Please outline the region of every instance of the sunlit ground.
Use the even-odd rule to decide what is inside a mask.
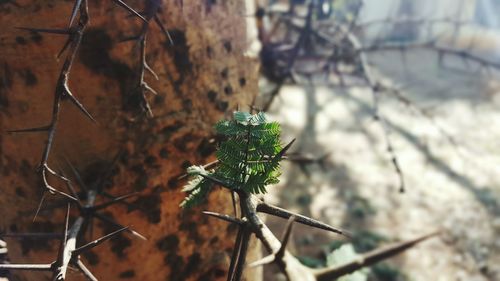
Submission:
[[[444,67],[438,65],[435,53],[428,51],[412,51],[407,54],[407,68],[402,66],[400,53],[388,52],[372,57],[387,78],[405,89],[405,95],[425,112],[424,116],[391,96],[381,96],[379,113],[385,118],[390,140],[404,175],[406,193],[399,193],[399,178],[393,167],[382,125],[373,119],[373,96],[367,89],[353,89],[346,91],[304,85],[284,87],[270,110],[271,116],[282,123],[284,143],[297,138],[293,150],[318,156],[329,154],[323,168],[317,163],[304,167],[291,163],[286,163],[281,182],[266,200],[360,234],[353,243],[360,249],[366,249],[389,242],[407,239],[437,230],[442,230],[442,234],[391,260],[388,267],[395,270],[385,280],[500,280],[500,110],[500,87],[495,82],[496,78],[477,71],[477,66],[472,65],[467,69],[461,61],[447,59]],[[294,244],[290,248],[294,254],[313,264],[321,264],[326,252],[344,238],[297,225],[294,232]],[[279,234],[285,222],[271,219],[273,230]]]

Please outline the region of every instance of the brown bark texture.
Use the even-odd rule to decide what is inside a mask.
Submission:
[[[104,180],[106,192],[117,196],[136,191],[140,194],[127,200],[130,204],[118,204],[105,210],[104,214],[144,235],[149,240],[143,241],[127,233],[123,233],[84,255],[83,260],[100,280],[225,280],[236,229],[220,221],[202,216],[201,209],[225,213],[231,212],[230,196],[221,190],[212,192],[206,205],[190,210],[180,210],[179,205],[185,194],[180,191],[183,184],[175,179],[191,164],[203,164],[213,160],[214,145],[210,140],[215,136],[211,125],[239,106],[248,106],[257,91],[258,66],[256,61],[243,55],[247,45],[244,0],[215,1],[173,0],[164,1],[159,16],[170,32],[175,45],[171,46],[157,25],[152,24],[148,33],[147,62],[158,75],[159,81],[147,72],[145,80],[160,94],[147,96],[155,117],[145,118],[133,89],[137,82],[141,48],[134,42],[119,43],[120,39],[139,33],[141,23],[111,1],[89,0],[90,23],[84,34],[82,43],[69,78],[69,88],[98,122],[93,124],[70,101],[63,101],[60,118],[48,164],[72,177],[67,161],[71,162],[88,186]],[[67,25],[74,1],[52,0],[0,1],[0,232],[62,232],[65,209],[41,210],[35,222],[33,217],[43,191],[37,170],[47,138],[46,132],[7,134],[6,130],[43,126],[50,122],[56,82],[64,60],[55,57],[66,41],[65,36],[24,31],[14,27],[63,28]],[[45,263],[53,261],[57,255],[58,241],[7,239],[11,263]],[[18,280],[46,280],[43,272],[14,273]],[[95,220],[94,239],[117,228]],[[47,194],[44,208],[57,203],[62,197]],[[83,280],[81,273],[69,271],[68,280]],[[109,177],[102,179],[117,154],[118,159]],[[140,11],[144,1],[126,1],[132,7]],[[66,187],[52,177],[50,183],[62,190]],[[77,217],[77,211],[72,207],[70,223]],[[103,197],[98,197],[96,202],[104,202]]]

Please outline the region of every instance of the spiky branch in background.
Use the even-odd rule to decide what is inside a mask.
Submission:
[[[280,144],[280,127],[278,123],[267,121],[265,115],[261,112],[254,115],[244,112],[234,112],[234,120],[218,122],[215,127],[218,133],[223,135],[226,139],[222,141],[216,153],[218,161],[205,166],[193,166],[188,169],[188,175],[192,178],[185,186],[183,190],[188,193],[187,197],[180,205],[185,208],[191,207],[202,202],[210,191],[213,185],[218,185],[238,195],[239,211],[235,210],[235,216],[205,211],[204,214],[236,225],[238,230],[229,268],[227,281],[240,281],[246,264],[246,257],[251,236],[255,235],[262,243],[270,255],[247,265],[252,267],[271,263],[275,263],[283,274],[291,281],[306,280],[329,281],[398,254],[422,241],[437,234],[435,233],[427,235],[405,242],[396,244],[367,253],[354,261],[322,269],[312,269],[303,265],[286,250],[292,227],[295,222],[350,237],[348,232],[313,219],[266,203],[256,196],[267,191],[268,186],[278,182],[279,164],[287,150],[291,147],[293,141],[282,148]],[[258,215],[258,213],[263,213],[289,220],[281,241],[277,239]],[[210,167],[209,171],[204,167]]]
[[[74,176],[79,183],[80,189],[80,193],[75,190],[70,180],[66,181],[68,192],[77,200],[70,203],[75,203],[79,214],[70,227],[69,222],[70,202],[63,202],[55,206],[67,206],[63,233],[0,233],[0,237],[22,239],[39,239],[43,240],[52,239],[59,239],[60,243],[56,260],[49,264],[0,264],[0,270],[19,271],[17,270],[40,271],[52,272],[52,281],[60,281],[65,280],[69,265],[79,269],[82,274],[89,280],[98,280],[84,264],[80,259],[80,255],[85,253],[102,243],[125,231],[141,239],[146,240],[144,236],[129,228],[125,227],[104,215],[98,212],[116,204],[125,202],[123,201],[135,195],[135,193],[114,198],[104,203],[94,204],[98,195],[103,195],[102,188],[103,181],[92,187],[87,187],[84,183],[80,181],[80,176],[76,170],[68,163],[69,167],[74,171]],[[105,224],[110,226],[116,230],[100,238],[87,243],[85,241],[85,234],[88,230],[91,241],[93,234],[93,220],[94,218],[99,220]],[[80,199],[78,194],[84,194],[86,200]],[[103,176],[106,177],[107,173]]]
[[[361,23],[357,21],[364,4],[362,0],[339,1],[319,0],[291,1],[274,1],[267,8],[261,7],[257,15],[261,21],[272,22],[268,25],[260,24],[259,36],[263,46],[261,51],[262,71],[265,77],[276,85],[262,106],[263,110],[267,111],[285,83],[301,83],[304,79],[316,85],[323,85],[343,88],[357,86],[368,87],[374,96],[373,116],[380,124],[385,137],[388,152],[395,171],[400,179],[400,192],[405,190],[403,171],[400,165],[391,139],[387,121],[378,109],[381,94],[392,96],[409,107],[412,111],[425,118],[429,119],[440,132],[445,133],[425,111],[414,104],[410,99],[406,98],[401,90],[383,81],[369,63],[368,53],[387,50],[401,51],[403,57],[408,50],[419,48],[429,49],[438,53],[441,66],[446,55],[461,58],[468,67],[468,62],[475,62],[484,69],[500,69],[500,64],[474,54],[468,49],[461,49],[447,46],[437,43],[440,38],[431,38],[421,42],[407,41],[392,43],[377,38],[365,46],[358,35],[371,26],[407,23],[431,28],[438,23],[452,25],[456,32],[461,27],[472,23],[464,21],[458,21],[448,18],[439,19],[401,18],[391,18]],[[445,134],[449,141],[449,136]]]
[[[138,77],[139,75],[138,83],[135,89],[140,97],[140,105],[142,109],[149,117],[153,117],[153,113],[147,98],[146,95],[148,92],[154,95],[159,95],[145,80],[145,72],[148,71],[156,80],[160,80],[158,76],[148,64],[146,58],[146,51],[147,35],[151,21],[154,21],[165,35],[170,44],[174,44],[172,39],[167,29],[160,19],[158,15],[159,12],[163,3],[163,0],[147,0],[145,3],[145,10],[139,14],[144,18],[139,35],[133,36],[125,39],[122,41],[138,41],[140,56]]]
[[[80,215],[69,229],[69,204],[66,218],[64,231],[62,238],[53,234],[49,234],[50,238],[57,237],[61,238],[58,257],[56,261],[50,264],[28,265],[20,265],[0,264],[0,270],[22,270],[49,271],[53,273],[52,280],[65,280],[67,270],[69,265],[75,266],[90,280],[97,280],[84,265],[80,259],[80,254],[92,248],[123,231],[127,231],[136,236],[145,239],[142,235],[126,227],[99,213],[98,211],[118,203],[124,203],[124,200],[136,194],[127,195],[116,198],[102,191],[102,187],[86,188],[81,180],[80,186],[86,197],[85,203],[83,203],[74,189],[70,180],[60,172],[56,172],[49,164],[49,159],[59,122],[61,108],[65,100],[72,102],[86,117],[95,122],[93,117],[71,91],[69,86],[70,74],[86,29],[89,23],[88,0],[75,0],[69,19],[67,28],[61,29],[19,27],[19,29],[34,32],[39,32],[67,36],[66,42],[58,54],[58,58],[67,52],[55,89],[51,120],[48,125],[25,129],[17,129],[8,131],[12,133],[47,132],[47,140],[38,169],[43,187],[42,197],[35,214],[35,218],[43,207],[42,204],[47,193],[61,195],[63,199],[63,205],[70,203],[77,205]],[[106,224],[120,229],[112,233],[79,248],[84,232],[90,228],[90,236],[92,240],[92,222],[93,218],[99,219]],[[153,17],[165,33],[166,31],[156,15],[157,10],[161,4],[162,0],[148,0],[149,7],[154,1],[155,7],[154,13],[145,18],[121,0],[112,0],[116,4],[122,7],[147,25]],[[146,89],[150,89],[143,80],[145,68],[149,69],[145,61],[145,29],[143,28],[144,34],[141,46],[141,86]],[[68,192],[60,191],[49,183],[49,176],[57,178],[66,184]],[[17,234],[12,233],[1,235],[22,238],[31,237],[44,238],[48,236],[34,233]],[[109,201],[98,205],[93,205],[98,194],[113,198]],[[74,169],[76,178],[80,178]]]

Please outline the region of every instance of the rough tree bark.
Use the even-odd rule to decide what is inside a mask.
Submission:
[[[153,118],[146,119],[132,90],[137,80],[139,49],[135,42],[118,43],[119,39],[139,33],[140,23],[110,1],[91,0],[89,4],[90,23],[68,82],[72,91],[98,122],[94,125],[70,103],[64,102],[53,148],[49,158],[50,165],[69,173],[66,157],[81,174],[85,183],[91,185],[99,180],[119,153],[118,161],[106,183],[106,192],[116,195],[140,192],[138,196],[127,200],[132,204],[112,206],[106,213],[124,225],[129,225],[149,239],[145,242],[125,233],[95,249],[83,258],[99,280],[225,280],[235,231],[224,223],[203,216],[199,210],[206,209],[225,213],[230,212],[231,205],[226,193],[219,191],[212,193],[207,206],[183,212],[178,206],[184,195],[180,190],[182,183],[176,181],[177,176],[190,164],[210,162],[214,147],[210,140],[213,136],[212,124],[239,105],[248,106],[257,90],[258,62],[243,55],[247,45],[244,1],[165,0],[160,17],[170,31],[175,45],[170,45],[157,26],[152,26],[148,36],[147,61],[159,76],[159,81],[147,75],[148,84],[159,92],[159,96],[148,96],[154,114]],[[0,232],[59,231],[63,229],[64,210],[41,211],[34,223],[33,217],[42,192],[40,180],[35,172],[47,138],[47,133],[7,134],[6,130],[44,125],[50,121],[55,84],[63,62],[55,57],[63,45],[66,37],[18,30],[16,26],[47,28],[62,28],[67,25],[73,1],[53,0],[48,1],[18,0],[0,2],[0,206]],[[32,263],[52,261],[57,254],[57,242],[8,240],[10,257],[13,262]],[[112,227],[96,222],[94,237],[113,231]],[[22,280],[40,280],[43,273],[15,274]],[[126,1],[131,6],[140,10],[144,1]],[[79,273],[70,273],[69,280],[83,279]],[[50,205],[56,196],[48,196],[45,205]]]

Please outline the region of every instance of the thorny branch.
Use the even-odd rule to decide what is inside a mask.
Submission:
[[[74,104],[80,111],[92,121],[96,122],[92,116],[78,99],[73,94],[70,89],[69,84],[70,74],[85,31],[89,23],[88,0],[75,0],[71,15],[70,16],[68,28],[64,29],[30,28],[22,27],[19,29],[35,32],[40,32],[52,34],[67,35],[67,40],[58,55],[59,58],[67,49],[67,55],[64,61],[55,89],[51,120],[49,124],[44,126],[31,128],[10,130],[11,133],[40,132],[47,132],[47,138],[46,144],[42,154],[42,158],[37,170],[43,184],[43,192],[40,204],[40,208],[46,192],[53,194],[58,194],[76,202],[76,198],[58,190],[49,183],[49,174],[66,182],[69,180],[55,171],[49,165],[49,158],[54,141],[60,116],[60,111],[63,101],[68,100]],[[114,0],[114,2],[123,7],[130,12],[143,20],[145,19],[121,0]],[[78,21],[74,23],[78,14]]]
[[[127,198],[130,198],[133,194],[117,197],[107,202],[99,204],[95,204],[96,199],[100,187],[90,188],[80,185],[81,191],[85,193],[86,201],[83,202],[78,199],[72,202],[76,205],[80,215],[75,219],[71,226],[69,226],[69,219],[70,203],[66,203],[67,207],[63,234],[53,233],[12,233],[0,234],[0,237],[8,237],[20,239],[59,239],[60,243],[56,260],[49,264],[0,264],[0,270],[16,270],[45,271],[52,272],[52,281],[59,281],[66,280],[67,269],[71,266],[77,268],[86,276],[88,280],[97,280],[97,278],[92,274],[81,260],[79,256],[122,232],[126,231],[135,236],[142,239],[146,238],[128,227],[125,227],[101,214],[97,212],[121,202]],[[102,237],[85,244],[83,239],[84,233],[92,223],[93,218],[97,219],[118,229]],[[71,181],[67,180],[68,189],[77,197],[77,193],[71,185]],[[75,173],[75,177],[79,178],[79,174]]]
[[[233,194],[238,194],[239,210],[239,216],[232,217],[228,215],[205,211],[204,214],[238,226],[238,230],[229,267],[227,281],[240,281],[246,264],[246,257],[251,236],[255,235],[271,254],[260,260],[252,262],[248,266],[252,267],[274,262],[289,281],[308,280],[327,281],[353,272],[359,269],[395,255],[434,235],[434,234],[423,236],[416,240],[412,240],[368,253],[352,262],[319,270],[313,270],[303,265],[286,250],[294,221],[312,227],[328,231],[348,237],[352,236],[346,231],[302,215],[266,203],[258,198],[245,186],[245,182],[233,181],[229,178],[220,177],[215,174],[209,174],[203,169],[197,175],[202,177],[229,190]],[[281,241],[275,237],[258,215],[258,212],[289,220]],[[263,156],[261,161],[276,159],[281,159],[295,141],[293,140],[274,155]],[[248,158],[250,138],[247,133],[242,130],[241,134],[246,134],[247,145],[245,151],[241,150],[239,154],[246,156],[239,161],[245,165],[249,164]],[[211,162],[204,167],[213,167],[219,162]]]
[[[358,1],[359,5],[351,9],[352,16],[350,21],[343,21],[328,15],[321,14],[319,5],[324,2],[315,0],[310,0],[298,5],[293,1],[288,1],[289,9],[277,8],[279,4],[271,5],[268,9],[260,8],[258,16],[261,22],[264,18],[272,23],[268,26],[259,23],[259,37],[263,45],[261,52],[262,69],[264,76],[276,84],[262,108],[267,111],[282,87],[286,82],[300,83],[300,77],[307,77],[326,78],[325,85],[342,88],[356,86],[365,86],[370,89],[373,95],[373,117],[381,126],[390,160],[399,179],[399,189],[402,193],[406,189],[403,172],[390,136],[390,130],[386,124],[385,118],[379,111],[379,97],[382,93],[394,96],[400,101],[431,121],[433,125],[437,126],[430,116],[404,96],[402,92],[394,86],[384,82],[369,63],[368,54],[374,52],[388,50],[400,51],[403,55],[411,49],[422,48],[434,51],[438,54],[440,66],[443,64],[445,56],[452,56],[462,59],[467,67],[469,62],[475,62],[483,69],[500,69],[500,63],[492,61],[471,52],[473,40],[468,48],[462,49],[438,44],[440,36],[422,41],[405,41],[396,43],[384,42],[378,38],[373,40],[371,44],[364,45],[357,34],[363,34],[364,30],[374,25],[383,25],[404,23],[430,27],[440,24],[453,25],[456,30],[465,25],[471,25],[471,22],[454,20],[450,18],[434,19],[413,18],[409,17],[391,18],[366,22],[358,22],[359,15],[364,1]],[[316,79],[315,84],[323,83]],[[355,81],[364,81],[361,85]],[[445,134],[449,141],[449,136]],[[437,129],[442,132],[441,128]]]
[[[305,266],[286,250],[293,224],[295,222],[322,229],[346,236],[349,234],[345,231],[315,220],[265,203],[258,199],[254,195],[250,195],[243,191],[238,191],[239,203],[242,216],[238,219],[227,215],[210,212],[203,212],[207,215],[237,225],[238,229],[228,274],[227,281],[239,281],[246,266],[253,267],[271,263],[276,264],[282,273],[291,281],[328,281],[351,273],[363,267],[368,266],[398,254],[433,236],[437,235],[437,232],[422,236],[415,239],[395,244],[363,254],[359,259],[339,265],[321,269],[312,269]],[[288,218],[288,223],[280,242],[258,215],[259,212],[283,218]],[[246,265],[246,256],[250,238],[253,234],[271,254],[262,259]],[[232,191],[234,187],[224,186]]]
[[[41,208],[46,192],[62,195],[67,209],[63,235],[55,233],[8,233],[0,236],[21,239],[60,239],[60,243],[57,258],[54,262],[47,264],[0,264],[0,270],[16,270],[47,271],[52,272],[52,280],[57,281],[65,280],[68,268],[72,266],[77,268],[90,280],[97,280],[80,259],[80,255],[122,232],[126,231],[142,239],[147,239],[140,234],[128,228],[97,212],[118,203],[123,203],[127,199],[136,194],[131,194],[115,198],[109,195],[113,200],[97,205],[93,204],[97,195],[102,193],[99,186],[92,188],[85,187],[79,175],[74,168],[70,165],[73,170],[82,190],[86,196],[86,203],[82,202],[69,179],[49,166],[49,158],[54,141],[60,118],[60,111],[64,101],[69,100],[86,116],[95,123],[94,118],[74,95],[69,87],[70,74],[85,31],[89,23],[88,0],[75,0],[69,20],[68,28],[62,29],[34,28],[20,27],[19,29],[34,32],[40,32],[67,36],[66,41],[57,57],[67,53],[55,88],[51,120],[49,124],[44,126],[31,128],[10,130],[11,133],[39,132],[47,132],[47,140],[38,169],[38,173],[43,183],[43,192],[41,201],[35,215],[36,217]],[[119,229],[87,244],[82,245],[84,233],[90,224],[90,235],[92,240],[92,218],[96,218],[107,224]],[[63,181],[67,187],[70,195],[53,187],[49,182],[49,176],[53,176]],[[135,16],[147,23],[146,19],[121,0],[112,0],[118,5],[122,7]],[[76,204],[80,214],[70,227],[69,223],[69,215],[70,203]],[[145,62],[145,39],[142,48],[143,65],[148,68]]]
[[[122,41],[129,41],[136,40],[139,46],[140,58],[138,75],[139,77],[138,84],[135,89],[140,97],[140,105],[143,111],[146,112],[147,116],[153,118],[153,113],[146,96],[148,92],[154,95],[159,95],[145,80],[145,72],[147,71],[158,81],[159,77],[147,63],[146,54],[146,45],[149,26],[152,20],[156,23],[171,45],[174,45],[173,40],[164,24],[161,21],[158,14],[161,10],[163,0],[147,0],[145,10],[140,15],[144,20],[139,35],[133,36],[125,39]]]

